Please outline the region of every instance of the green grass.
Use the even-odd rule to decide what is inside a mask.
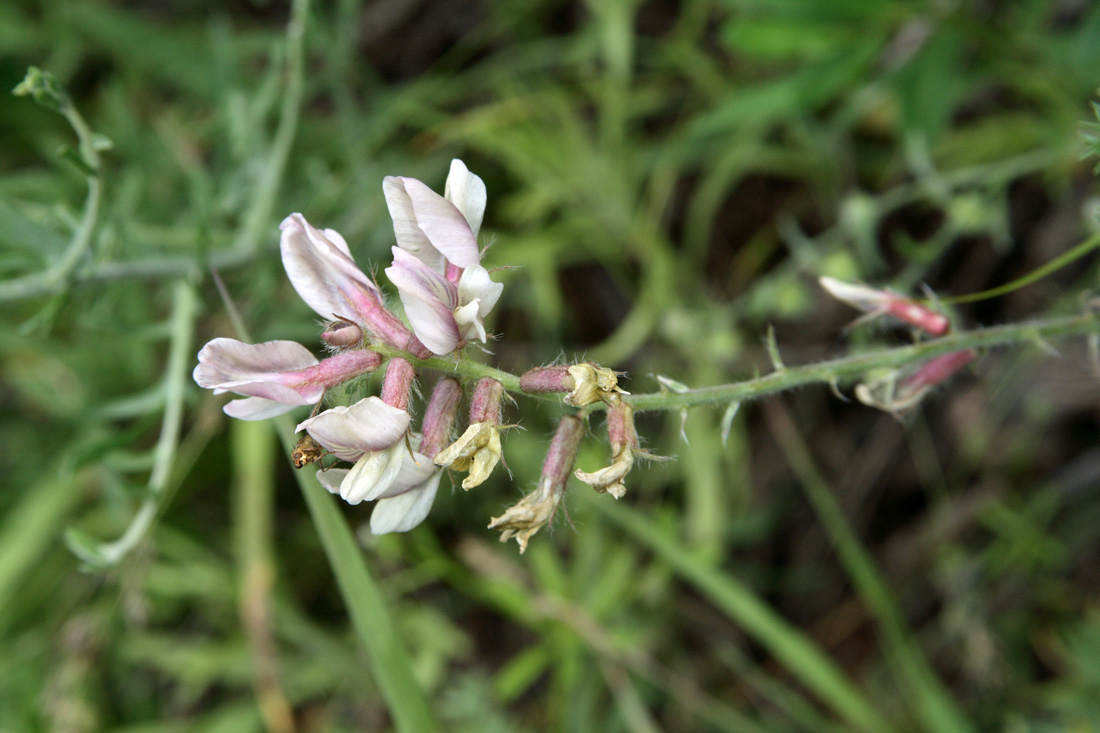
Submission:
[[[501,337],[475,359],[513,373],[564,358],[590,358],[627,373],[626,390],[657,392],[657,374],[696,388],[770,372],[769,328],[788,368],[905,342],[903,333],[864,325],[816,287],[820,274],[884,285],[920,297],[923,283],[944,300],[960,330],[1080,314],[1097,286],[1094,160],[1080,160],[1096,143],[1090,103],[1100,82],[1100,9],[1039,0],[997,4],[791,0],[486,4],[208,3],[12,2],[0,9],[0,84],[15,89],[32,65],[57,77],[72,103],[10,96],[0,119],[0,446],[0,730],[801,731],[1087,730],[1098,726],[1097,627],[1096,375],[1081,337],[1024,350],[995,348],[900,421],[811,385],[744,406],[727,424],[724,405],[638,414],[644,447],[675,460],[636,467],[619,502],[572,481],[560,516],[521,556],[485,525],[534,485],[561,404],[524,399],[506,407],[505,470],[469,493],[444,483],[429,520],[408,535],[370,536],[368,506],[347,507],[286,460],[291,423],[235,424],[189,378],[198,346],[217,335],[316,342],[315,316],[292,292],[278,257],[278,221],[293,211],[344,234],[363,269],[386,267],[393,235],[380,184],[384,175],[410,175],[441,189],[450,158],[460,157],[487,182],[486,263],[506,286],[490,326]],[[593,471],[607,460],[603,416],[594,412],[578,466]]]

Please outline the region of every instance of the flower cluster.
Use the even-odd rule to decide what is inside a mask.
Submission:
[[[442,196],[417,179],[387,176],[382,186],[396,236],[392,264],[384,270],[403,307],[406,324],[386,306],[381,288],[356,265],[347,242],[332,229],[317,230],[296,212],[281,224],[281,257],[290,282],[301,297],[322,319],[321,339],[329,354],[320,360],[302,345],[287,341],[248,344],[222,337],[212,340],[201,349],[193,378],[202,387],[243,396],[222,408],[230,417],[259,421],[311,404],[314,411],[296,427],[302,434],[290,457],[297,468],[329,458],[351,467],[326,467],[317,473],[320,484],[349,503],[375,502],[369,525],[375,534],[412,530],[428,515],[445,470],[467,473],[460,486],[466,491],[483,483],[502,459],[501,447],[503,384],[491,378],[478,379],[471,392],[468,428],[452,442],[463,390],[459,380],[445,375],[434,383],[417,433],[409,406],[419,376],[413,362],[458,353],[471,341],[487,342],[485,319],[499,299],[503,289],[482,265],[478,237],[486,204],[486,185],[460,161],[454,160]],[[607,403],[612,465],[593,473],[575,472],[579,479],[618,498],[624,493],[623,479],[639,455],[631,408],[621,400],[616,372],[590,363],[533,370],[522,377],[520,389],[533,394],[563,391],[563,403],[573,407]],[[578,416],[565,416],[551,445],[539,487],[489,525],[502,531],[502,541],[515,537],[523,552],[529,538],[555,515],[574,463],[585,425]],[[405,354],[388,359],[380,392],[349,404],[325,406],[330,390],[383,367],[379,346]]]
[[[855,395],[864,404],[898,415],[915,406],[936,386],[946,381],[976,358],[975,350],[968,349],[941,355],[917,365],[899,370],[888,370],[871,378],[856,386]],[[951,323],[947,316],[917,301],[909,299],[890,290],[878,290],[859,284],[846,283],[830,277],[821,277],[819,282],[833,297],[865,313],[864,318],[888,317],[912,327],[916,331],[936,338],[950,332]]]

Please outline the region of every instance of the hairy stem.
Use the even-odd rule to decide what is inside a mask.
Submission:
[[[920,363],[937,356],[956,351],[1042,342],[1065,337],[1100,334],[1100,321],[1095,314],[1088,312],[1081,315],[1046,319],[964,331],[913,345],[872,351],[802,366],[782,367],[761,377],[714,386],[675,392],[661,391],[623,397],[635,410],[676,410],[708,404],[721,404],[751,400],[811,384],[843,384],[855,381],[869,372]],[[560,396],[552,394],[528,395],[520,390],[518,376],[474,361],[464,356],[456,360],[449,357],[416,358],[407,352],[380,344],[372,344],[371,348],[385,356],[405,358],[415,366],[442,371],[469,379],[490,377],[498,381],[510,392],[538,399],[560,402]],[[604,405],[596,404],[590,408],[601,409]]]

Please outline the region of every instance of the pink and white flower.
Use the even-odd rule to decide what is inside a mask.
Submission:
[[[397,288],[414,333],[425,346],[435,354],[446,354],[475,337],[485,343],[487,337],[483,320],[499,299],[503,286],[492,281],[487,270],[481,266],[477,237],[483,217],[486,199],[484,183],[456,159],[452,164],[446,187],[446,196],[441,196],[416,179],[387,176],[383,185],[397,240],[393,264],[385,273]]]
[[[355,463],[351,470],[333,469],[319,474],[323,484],[350,504],[373,500],[386,496],[401,472],[403,458],[409,454],[404,439],[411,421],[408,411],[387,404],[377,397],[371,396],[352,405],[334,407],[304,421],[296,427],[296,432],[306,430],[318,444],[341,460]],[[338,486],[331,486],[336,476],[340,479]]]
[[[246,399],[231,401],[222,408],[227,415],[246,420],[263,420],[289,411],[297,406],[314,404],[320,401],[326,389],[359,375],[377,369],[382,358],[373,352],[359,350],[344,352],[319,362],[306,347],[291,341],[275,341],[249,345],[230,338],[216,338],[207,343],[198,354],[199,362],[193,372],[193,378],[199,386],[212,389],[216,395],[228,392],[244,395]]]
[[[835,298],[857,309],[865,312],[871,317],[887,315],[922,330],[932,336],[943,336],[950,328],[950,322],[947,316],[920,303],[889,290],[877,290],[864,285],[845,282],[825,276],[818,279],[821,286]]]

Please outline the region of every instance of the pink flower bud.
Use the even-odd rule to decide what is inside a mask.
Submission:
[[[944,314],[937,312],[918,302],[904,297],[889,290],[878,290],[862,285],[843,282],[830,277],[820,277],[819,282],[833,297],[871,315],[887,315],[924,331],[932,336],[942,336],[950,329],[950,321]]]
[[[880,377],[857,385],[855,389],[856,398],[865,404],[895,414],[899,414],[917,405],[929,392],[932,388],[943,383],[976,358],[977,354],[974,350],[963,350],[945,354],[931,359],[909,372],[894,370]]]
[[[422,432],[423,436],[420,448],[420,452],[429,458],[434,458],[438,452],[450,442],[461,394],[461,388],[458,381],[452,378],[443,378],[434,386],[422,423]]]
[[[471,399],[470,418],[470,424],[482,422],[497,425],[501,423],[501,402],[504,391],[503,385],[499,381],[485,376],[478,381]]]
[[[412,386],[415,376],[415,370],[409,362],[400,358],[392,358],[388,364],[381,391],[381,400],[387,404],[402,410],[407,410]]]
[[[902,381],[900,387],[907,392],[922,391],[942,383],[948,379],[976,358],[976,352],[972,350],[963,350],[946,354],[933,358],[919,367],[917,371]]]
[[[574,379],[568,372],[569,367],[565,365],[532,368],[520,376],[520,389],[529,394],[541,394],[572,391],[575,385]]]
[[[338,321],[328,325],[325,331],[321,332],[321,338],[328,346],[343,348],[357,346],[362,342],[363,334],[362,329],[354,323],[343,321]]]

